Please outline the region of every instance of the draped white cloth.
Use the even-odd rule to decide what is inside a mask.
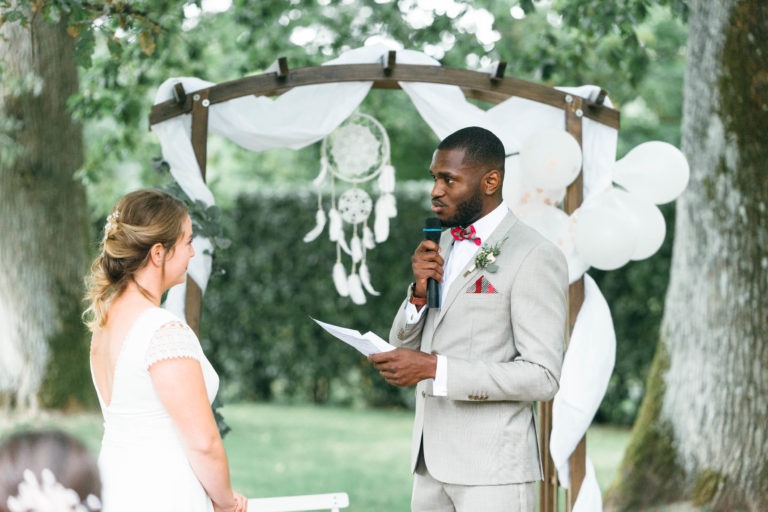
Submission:
[[[281,147],[300,148],[321,140],[351,115],[369,92],[372,82],[347,82],[297,87],[276,98],[246,96],[209,106],[209,132],[221,134],[248,149],[259,151]],[[615,352],[615,336],[608,306],[594,282],[587,276],[585,303],[577,320],[565,358],[560,390],[555,399],[551,451],[564,486],[568,483],[567,461],[578,441],[585,433],[603,396],[612,371]],[[522,144],[530,134],[543,129],[565,130],[564,110],[514,96],[486,111],[468,102],[458,86],[423,83],[403,82],[399,85],[408,95],[421,115],[438,137],[442,138],[460,128],[474,125],[488,128],[499,136],[509,154],[520,150]],[[185,114],[151,126],[160,140],[164,159],[170,164],[172,175],[190,198],[200,200],[209,205],[214,203],[213,195],[204,182],[190,141],[191,115]],[[583,117],[582,144],[585,200],[611,186],[611,170],[616,156],[617,130]],[[351,50],[324,64],[378,63],[390,49],[380,44]],[[190,275],[204,291],[210,274],[210,242],[196,239],[196,255],[190,264]],[[587,476],[576,504],[577,512],[602,510],[600,493],[589,461]],[[216,85],[193,77],[169,78],[158,89],[154,103],[160,103],[173,98],[173,86],[180,82],[188,93]],[[439,65],[437,61],[420,52],[409,50],[398,50],[397,61],[404,64]],[[184,284],[171,290],[165,306],[183,317],[184,301]],[[598,95],[599,87],[587,86],[560,88],[564,92],[590,99]]]

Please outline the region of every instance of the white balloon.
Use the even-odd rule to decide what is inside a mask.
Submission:
[[[627,209],[623,207],[611,188],[599,194],[576,210],[573,215],[575,241],[576,249],[583,260],[591,266],[603,270],[613,270],[626,264],[634,253],[637,244],[634,229],[634,223]]]
[[[613,181],[626,189],[631,193],[645,198],[656,204],[664,204],[677,198],[685,189],[688,183],[690,172],[688,163],[682,152],[674,146],[668,143],[660,141],[649,141],[641,144],[632,149],[621,159],[614,164],[613,173]]]
[[[505,158],[505,167],[504,178],[502,186],[502,195],[505,201],[513,209],[519,202],[519,198],[522,187],[522,177],[520,169],[520,159],[518,154]]]
[[[569,274],[569,283],[575,282],[590,266],[582,260],[575,248],[571,218],[563,211],[558,208],[539,203],[531,203],[513,208],[513,212],[525,223],[535,229],[546,238],[556,245],[563,253],[567,261]]]
[[[567,187],[578,175],[581,169],[582,159],[582,152],[578,142],[567,132],[563,130],[546,130],[532,134],[521,147],[521,169],[526,181],[537,187],[545,189],[561,189]]]
[[[526,224],[533,228],[546,238],[557,245],[558,241],[562,247],[562,240],[567,232],[569,218],[567,214],[558,208],[541,204],[529,204],[514,209],[513,212]]]
[[[614,192],[620,202],[627,210],[635,226],[636,246],[631,258],[635,261],[645,259],[656,253],[663,243],[666,232],[665,220],[659,208],[650,201],[642,197],[616,188]]]

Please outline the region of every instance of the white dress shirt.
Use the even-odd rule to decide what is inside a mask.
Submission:
[[[441,285],[441,304],[443,304],[448,290],[458,275],[476,253],[480,247],[470,240],[454,241],[449,256],[444,265],[443,281]],[[504,201],[496,209],[472,224],[475,228],[476,235],[484,244],[510,210]],[[448,370],[446,357],[442,355],[437,355],[436,375],[433,384],[433,396],[447,396],[447,376]],[[419,311],[414,304],[407,302],[406,306],[407,324],[417,323],[428,308],[423,306]]]

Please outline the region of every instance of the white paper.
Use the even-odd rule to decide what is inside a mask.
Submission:
[[[312,319],[325,330],[337,338],[353,347],[367,357],[371,354],[389,351],[396,348],[385,341],[373,332],[369,331],[363,334],[355,330],[322,322],[313,318]]]

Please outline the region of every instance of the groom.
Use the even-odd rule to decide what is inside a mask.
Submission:
[[[502,200],[505,152],[502,142],[490,131],[470,126],[447,136],[438,146],[429,169],[433,178],[432,210],[445,228],[439,244],[428,240],[421,241],[411,259],[414,279],[391,327],[390,342],[400,348],[369,356],[375,367],[390,385],[404,386],[417,384],[412,449],[413,490],[412,507],[413,512],[487,512],[534,511],[536,504],[536,483],[542,476],[532,402],[550,400],[558,389],[566,320],[567,266],[561,251],[539,234],[519,221]],[[441,282],[441,308],[426,307],[427,279]]]

